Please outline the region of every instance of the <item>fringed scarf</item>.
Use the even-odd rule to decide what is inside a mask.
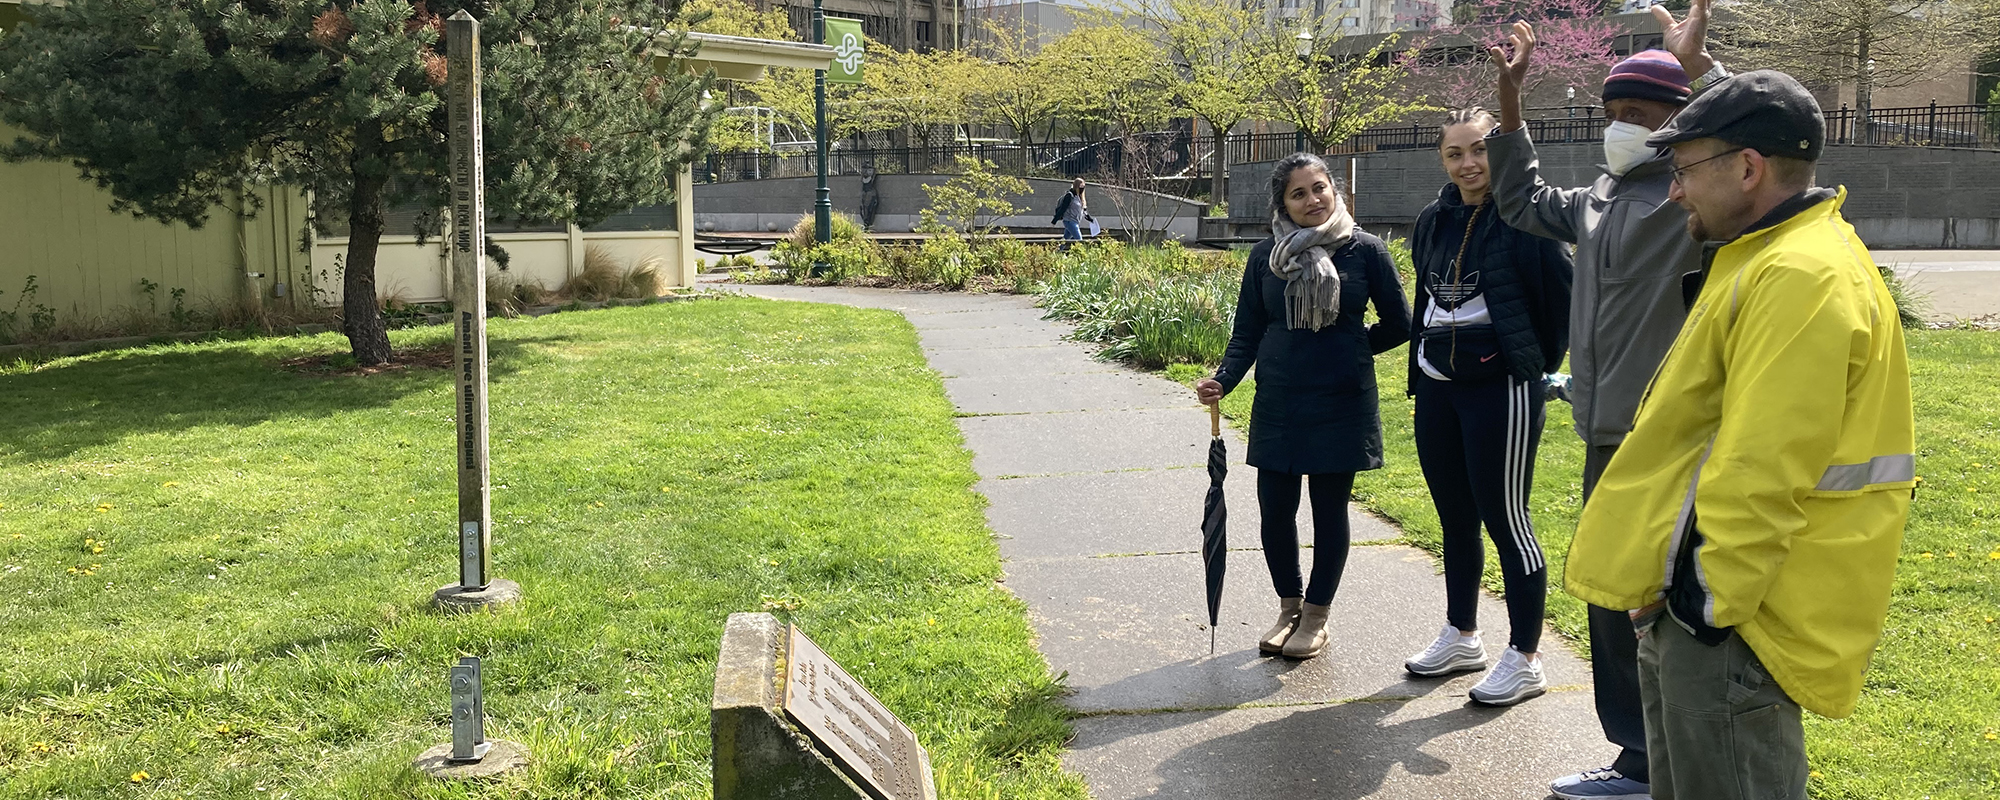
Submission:
[[[1333,323],[1339,315],[1340,278],[1330,255],[1352,238],[1355,223],[1337,192],[1332,213],[1326,221],[1315,227],[1305,228],[1296,224],[1282,208],[1274,210],[1272,225],[1275,241],[1269,257],[1269,266],[1273,274],[1287,281],[1285,295],[1287,328],[1317,331]]]

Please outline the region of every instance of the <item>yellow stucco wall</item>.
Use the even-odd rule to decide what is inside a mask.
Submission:
[[[234,208],[217,207],[204,227],[197,230],[110,212],[111,195],[79,177],[77,169],[63,162],[0,163],[0,312],[13,310],[29,275],[36,276],[39,289],[21,313],[37,303],[55,309],[58,318],[115,316],[146,305],[141,279],[158,283],[157,306],[164,313],[174,288],[185,289],[189,305],[238,303],[254,295],[278,305],[287,301],[269,299],[277,280],[297,287],[310,261],[295,245],[304,219],[303,197],[280,190],[261,190],[264,206],[255,218],[243,219]],[[247,278],[246,272],[265,272],[262,280]],[[13,132],[0,128],[0,136],[11,140]]]
[[[0,163],[0,312],[12,310],[30,274],[37,278],[37,293],[20,310],[24,319],[37,303],[55,309],[59,320],[116,318],[148,306],[141,279],[159,284],[153,307],[165,314],[173,288],[184,288],[190,308],[256,300],[271,308],[340,303],[337,257],[345,256],[345,237],[318,237],[308,254],[298,248],[305,217],[305,198],[296,192],[271,187],[260,191],[264,208],[247,220],[233,208],[218,207],[200,230],[110,212],[111,195],[80,178],[75,168],[65,163],[37,162],[21,164]],[[665,261],[668,284],[686,286],[694,281],[692,240],[681,233],[692,229],[692,203],[678,204],[678,231],[498,234],[493,237],[511,252],[514,274],[554,290],[581,269],[586,247],[604,246],[622,266],[656,255]],[[450,290],[438,238],[419,245],[411,236],[384,236],[378,258],[377,284],[381,296],[411,302],[445,301]],[[678,182],[682,198],[691,196],[691,175],[685,172]],[[274,297],[277,283],[286,284],[285,298]]]
[[[582,271],[586,251],[594,246],[605,251],[621,269],[655,257],[665,263],[664,277],[668,286],[690,286],[696,281],[694,239],[685,233],[693,230],[692,169],[684,169],[677,181],[676,231],[589,232],[570,225],[567,231],[492,234],[493,240],[508,251],[512,279],[537,283],[546,290],[559,290],[570,278]],[[421,245],[413,235],[384,235],[380,241],[376,269],[377,295],[412,303],[446,302],[450,294],[449,266],[441,237],[431,237]],[[307,290],[323,304],[339,303],[340,265],[344,263],[347,244],[346,237],[323,237],[316,240],[312,249],[312,278],[318,291]],[[497,269],[489,258],[487,268],[490,273]]]

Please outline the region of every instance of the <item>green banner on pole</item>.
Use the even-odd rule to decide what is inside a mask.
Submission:
[[[834,47],[834,56],[826,75],[827,82],[861,83],[866,51],[861,21],[830,17],[825,17],[825,42]]]

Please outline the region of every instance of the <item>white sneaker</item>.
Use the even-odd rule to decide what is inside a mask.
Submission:
[[[1510,706],[1547,693],[1547,682],[1539,660],[1532,660],[1510,646],[1485,678],[1469,692],[1471,699],[1482,704],[1496,706]]]
[[[1487,665],[1487,657],[1479,633],[1461,635],[1456,628],[1447,625],[1442,630],[1438,638],[1423,652],[1405,661],[1405,668],[1412,674],[1423,677],[1436,677],[1458,672],[1484,669]]]

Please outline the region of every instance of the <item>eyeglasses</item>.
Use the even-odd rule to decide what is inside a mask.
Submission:
[[[1686,165],[1674,168],[1671,173],[1673,182],[1681,184],[1684,180],[1684,174],[1693,168],[1702,164],[1749,149],[1748,147],[1736,147]]]

